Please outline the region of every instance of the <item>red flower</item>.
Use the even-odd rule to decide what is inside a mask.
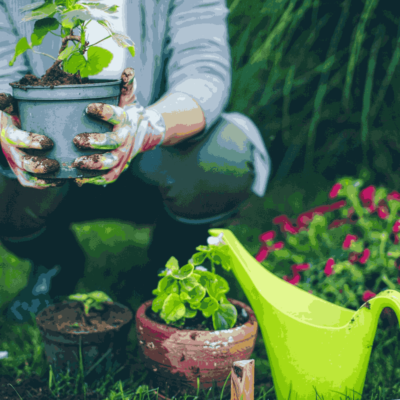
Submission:
[[[311,222],[313,217],[313,213],[312,211],[308,211],[299,215],[299,216],[297,219],[297,223],[299,227],[303,227],[307,225]]]
[[[376,294],[371,291],[367,290],[368,291],[365,291],[362,297],[362,300],[365,302],[376,296]]]
[[[338,227],[343,225],[349,222],[348,221],[347,219],[341,219],[339,220],[335,220],[330,224],[328,228],[330,229]]]
[[[353,252],[352,251],[349,255],[348,261],[352,264],[353,264],[358,261],[360,260],[358,260],[360,253]]]
[[[347,234],[345,239],[343,243],[343,249],[349,249],[352,241],[356,241],[358,239],[357,236],[353,235]]]
[[[280,215],[282,216],[275,217],[272,222],[274,223],[272,224],[278,225],[283,224],[281,223],[287,222],[289,221],[288,217],[285,215]]]
[[[263,261],[268,257],[269,253],[273,251],[282,249],[284,246],[284,242],[278,242],[272,245],[273,246],[262,245],[258,253],[255,257],[255,258],[258,262],[262,262]]]
[[[339,183],[338,183],[334,185],[330,193],[329,192],[329,197],[332,198],[333,198],[337,197],[338,193],[342,187],[343,186]]]
[[[275,231],[268,231],[264,233],[262,233],[259,237],[259,239],[261,242],[265,242],[270,241],[274,239],[276,235]]]
[[[331,211],[330,206],[326,205],[322,205],[322,206],[317,207],[312,210],[314,212],[312,213],[321,214],[326,214],[324,213]]]
[[[292,225],[290,221],[286,215],[282,215],[273,219],[273,224],[280,225],[282,233],[283,232],[288,232],[294,234],[298,233],[298,229],[297,229]]]
[[[385,201],[383,200],[381,200],[378,205],[378,214],[381,219],[386,219],[389,215],[389,210]]]
[[[298,271],[310,269],[310,265],[307,263],[303,264],[292,265],[292,267],[291,268],[293,272],[293,278],[289,279],[286,275],[282,278],[286,281],[294,285],[297,285],[300,281],[301,277]]]
[[[284,232],[288,232],[294,234],[298,233],[298,230],[294,227],[292,225],[289,221],[285,222],[284,223],[282,229]]]
[[[387,199],[390,200],[395,200],[400,201],[400,193],[399,193],[395,191],[391,192],[393,193],[388,194]]]
[[[260,262],[264,261],[267,257],[269,253],[268,247],[266,246],[262,246],[259,251],[255,258],[258,262]]]
[[[362,264],[365,264],[369,258],[370,256],[370,250],[368,249],[364,249],[364,250],[360,259],[359,258],[359,262]]]
[[[376,207],[374,201],[375,192],[376,190],[374,186],[369,186],[361,191],[360,194],[360,198],[362,202],[364,207],[368,208],[369,212],[371,213],[375,211]]]
[[[332,268],[335,263],[334,259],[333,258],[329,258],[327,261],[327,262],[324,269],[324,273],[328,276],[333,274],[334,273],[333,268]]]
[[[392,227],[392,232],[394,233],[398,233],[400,230],[400,220],[397,220],[394,224],[393,229]]]
[[[299,283],[300,279],[300,274],[296,273],[298,274],[294,275],[292,279],[290,279],[286,276],[283,277],[284,280],[294,285],[297,285]]]
[[[346,201],[344,200],[340,200],[342,201],[339,201],[330,205],[330,210],[333,211],[343,207],[347,205]]]

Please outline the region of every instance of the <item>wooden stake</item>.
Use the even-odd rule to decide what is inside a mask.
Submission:
[[[246,360],[233,362],[231,376],[231,400],[254,400],[254,371],[255,363],[254,359],[250,360]]]

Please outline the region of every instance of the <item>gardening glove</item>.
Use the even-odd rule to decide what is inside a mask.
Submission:
[[[119,107],[100,103],[89,104],[86,111],[89,115],[111,123],[114,127],[112,132],[100,133],[85,133],[75,136],[74,143],[79,149],[90,149],[113,150],[105,153],[78,157],[74,163],[74,167],[89,170],[109,170],[103,175],[91,178],[79,178],[74,181],[80,186],[86,183],[105,185],[115,182],[122,172],[128,168],[131,161],[137,154],[154,148],[162,143],[165,135],[166,128],[162,115],[153,110],[145,109],[138,102],[135,95],[136,87],[136,80],[133,68],[126,68],[122,74],[122,83]]]
[[[0,112],[0,145],[10,167],[16,176],[22,186],[39,189],[44,189],[50,187],[62,186],[65,182],[64,180],[48,180],[30,175],[29,173],[41,174],[56,171],[59,167],[59,163],[55,160],[49,159],[45,157],[29,155],[20,149],[49,150],[54,145],[50,138],[43,135],[28,132],[21,130],[21,124],[17,112],[17,104],[11,95],[0,93],[0,109],[5,110]]]

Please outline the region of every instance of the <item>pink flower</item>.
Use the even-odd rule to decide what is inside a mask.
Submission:
[[[298,230],[292,226],[292,224],[288,221],[286,222],[284,222],[282,229],[284,232],[288,232],[293,234],[297,234],[298,232]]]
[[[341,219],[339,220],[335,220],[329,225],[328,229],[336,228],[345,224],[349,222],[348,221],[347,219]]]
[[[397,220],[394,224],[393,229],[392,227],[392,232],[397,233],[400,231],[400,220]]]
[[[370,250],[368,249],[364,249],[364,250],[360,259],[359,258],[359,262],[362,264],[365,264],[369,258],[370,256]]]
[[[349,249],[352,241],[356,241],[358,239],[357,236],[353,235],[347,234],[345,239],[343,243],[343,249]]]
[[[274,223],[272,224],[279,225],[285,222],[289,222],[289,220],[287,216],[285,215],[280,215],[282,216],[275,217],[272,222]]]
[[[365,302],[371,299],[377,295],[371,291],[367,290],[368,291],[365,291],[362,297],[362,300]]]
[[[378,205],[378,216],[382,219],[386,219],[389,215],[389,210],[385,201],[383,200],[381,200]]]
[[[331,211],[330,206],[326,205],[322,205],[322,206],[317,207],[312,210],[314,212],[312,213],[321,214],[325,214],[327,212]]]
[[[391,192],[393,193],[388,194],[387,199],[390,200],[395,200],[400,201],[400,193],[399,193],[395,191]]]
[[[312,220],[313,216],[313,212],[311,211],[300,214],[299,217],[297,219],[297,224],[300,226],[298,227],[303,227],[309,224]]]
[[[309,263],[306,263],[302,264],[296,264],[292,266],[293,273],[294,272],[296,271],[296,272],[309,269],[310,268],[310,264]]]
[[[274,244],[272,246],[262,245],[258,253],[255,257],[255,258],[258,262],[262,262],[263,261],[268,257],[269,253],[273,251],[282,249],[284,246],[284,242],[281,241]]]
[[[343,207],[347,205],[346,201],[344,200],[340,200],[342,201],[339,201],[330,205],[330,210],[333,211]]]
[[[261,247],[258,253],[255,257],[255,259],[259,262],[260,262],[264,261],[267,257],[269,253],[268,247],[264,245],[264,246]]]
[[[376,207],[374,201],[375,192],[376,190],[374,186],[369,186],[361,191],[360,194],[360,198],[362,202],[364,207],[368,208],[369,212],[371,213],[375,211]]]
[[[275,231],[268,231],[264,233],[262,233],[259,237],[259,239],[261,242],[265,242],[270,241],[274,239],[276,235]]]
[[[296,273],[298,274],[294,275],[292,279],[290,279],[286,276],[283,277],[283,279],[289,283],[294,284],[292,285],[297,285],[299,283],[300,279],[300,274]]]
[[[329,196],[330,198],[334,198],[337,197],[338,193],[342,187],[343,186],[339,183],[338,183],[336,184],[332,187],[331,193],[330,191]]]
[[[352,264],[353,264],[358,261],[359,261],[359,257],[360,253],[353,252],[352,251],[349,255],[348,261]]]
[[[332,268],[335,263],[334,259],[333,258],[329,258],[327,261],[327,262],[324,269],[324,273],[328,276],[332,275],[334,273],[333,268]]]

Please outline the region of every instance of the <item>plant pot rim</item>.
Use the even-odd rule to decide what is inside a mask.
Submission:
[[[240,329],[245,328],[249,328],[256,324],[258,328],[258,325],[254,311],[246,304],[240,301],[234,299],[227,298],[227,300],[234,305],[239,306],[247,312],[249,318],[248,318],[247,322],[242,325],[224,330],[213,330],[208,331],[192,329],[180,329],[166,324],[162,324],[151,319],[146,316],[146,311],[151,305],[154,299],[149,300],[142,304],[139,308],[136,313],[136,321],[140,320],[146,324],[150,324],[167,335],[175,333],[177,331],[181,331],[186,333],[191,332],[198,332],[204,335],[209,335],[213,337],[218,334]]]
[[[43,325],[41,320],[42,314],[50,309],[60,305],[79,303],[78,301],[64,301],[62,302],[55,303],[48,306],[42,310],[37,314],[35,319],[38,326],[42,327]],[[119,330],[125,325],[130,323],[133,319],[133,314],[131,310],[126,306],[117,302],[113,302],[108,305],[112,306],[115,305],[123,309],[123,311],[129,311],[131,315],[125,322],[115,327],[112,327],[106,331]],[[85,332],[77,333],[72,331],[67,333],[62,333],[57,328],[53,329],[50,327],[46,327],[46,331],[59,334],[68,335],[78,336],[83,334],[86,335],[90,335],[94,333],[92,332]]]
[[[12,88],[24,90],[26,89],[39,90],[48,89],[53,90],[58,90],[66,88],[84,88],[91,87],[89,88],[100,86],[111,86],[117,83],[122,83],[122,79],[94,79],[89,81],[89,83],[82,84],[60,85],[56,85],[51,87],[51,85],[41,86],[17,85],[19,84],[13,85],[9,84]],[[90,82],[95,82],[91,84]]]

